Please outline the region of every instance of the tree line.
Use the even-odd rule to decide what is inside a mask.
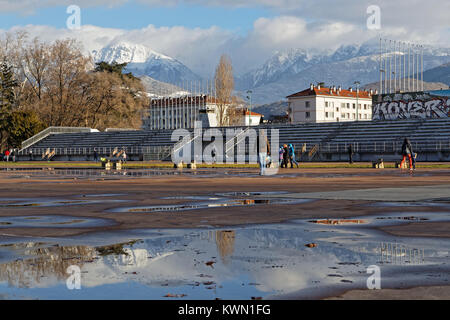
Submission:
[[[0,38],[0,147],[2,152],[5,148],[18,148],[23,141],[50,126],[89,127],[101,130],[112,127],[140,129],[144,107],[149,105],[148,97],[140,80],[129,73],[123,72],[128,64],[108,63],[104,62],[94,63],[93,58],[84,54],[81,44],[74,39],[57,40],[50,43],[42,41],[38,38],[30,39],[25,32],[5,33]],[[218,63],[215,74],[217,113],[219,126],[238,124],[242,119],[243,101],[237,97],[233,96],[234,88],[233,68],[229,56],[223,55]]]
[[[29,39],[25,33],[7,33],[0,40],[0,142],[2,149],[6,147],[19,147],[21,142],[49,126],[89,127],[103,130],[109,127],[140,128],[142,111],[149,101],[140,80],[129,73],[123,74],[126,64],[93,63],[92,58],[84,55],[80,43],[72,39],[58,40],[51,43],[44,42],[37,38]]]

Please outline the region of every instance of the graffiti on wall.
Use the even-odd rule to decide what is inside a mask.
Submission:
[[[417,118],[446,118],[450,117],[450,96],[438,96],[428,93],[423,93],[414,95],[410,94],[404,94],[386,95],[380,98],[382,100],[374,104],[373,111],[373,120],[391,120]]]

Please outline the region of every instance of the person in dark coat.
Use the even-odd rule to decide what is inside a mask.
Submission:
[[[353,164],[353,156],[354,152],[353,150],[353,146],[351,143],[348,147],[348,148],[349,164]]]
[[[98,162],[98,153],[96,148],[94,148],[94,154],[93,155],[95,163],[96,162]]]
[[[412,172],[413,168],[413,162],[412,158],[413,152],[412,146],[408,138],[405,138],[403,143],[402,146],[402,154],[403,158],[400,165],[400,168],[403,168],[403,165],[407,157],[409,158],[410,169]]]
[[[288,167],[289,159],[289,152],[287,144],[284,144],[283,147],[284,151],[283,156],[283,165],[286,169]]]

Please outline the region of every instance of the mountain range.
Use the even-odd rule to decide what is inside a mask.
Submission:
[[[120,63],[128,63],[126,71],[131,72],[136,76],[147,76],[159,81],[174,84],[179,84],[185,81],[197,81],[202,79],[182,63],[176,59],[154,51],[146,46],[124,42],[119,42],[105,47],[99,51],[93,51],[94,60],[97,62],[103,61],[109,63],[115,62]]]
[[[372,83],[379,80],[379,48],[375,45],[365,44],[361,46],[344,46],[332,53],[319,54],[312,56],[303,50],[291,50],[287,52],[278,52],[261,67],[238,78],[237,83],[237,89],[244,92],[250,89],[253,93],[253,100],[257,103],[266,103],[280,100],[291,94],[305,89],[312,83],[324,82],[325,84],[346,87],[354,86],[354,81],[359,81],[362,85]],[[424,74],[424,81],[441,82],[450,86],[450,65],[441,66],[450,61],[450,49],[440,49],[428,48],[424,52],[424,70],[432,69]]]
[[[355,81],[359,81],[362,85],[374,83],[379,80],[379,44],[373,41],[358,45],[343,46],[334,51],[322,52],[316,52],[299,49],[293,49],[276,53],[261,66],[245,74],[235,77],[236,94],[246,98],[246,90],[252,90],[252,100],[254,104],[269,104],[283,99],[288,95],[305,89],[312,83],[323,82],[327,85],[333,85],[345,87],[353,86]],[[178,60],[163,54],[154,51],[146,46],[124,42],[120,42],[107,46],[99,51],[92,52],[96,61],[128,63],[127,70],[140,77],[144,77],[150,94],[158,95],[162,92],[171,91],[178,91],[166,83],[178,85],[188,81],[201,81],[201,77]],[[424,80],[428,82],[439,82],[450,86],[450,48],[438,48],[426,47],[424,53]]]

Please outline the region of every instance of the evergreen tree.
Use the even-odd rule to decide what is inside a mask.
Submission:
[[[95,73],[96,72],[104,72],[113,73],[118,75],[123,79],[124,75],[125,76],[131,79],[136,79],[136,78],[131,72],[129,73],[123,73],[126,68],[128,64],[126,63],[122,63],[120,64],[116,62],[111,63],[111,64],[104,61],[96,63]]]
[[[0,112],[3,117],[10,113],[15,105],[15,94],[14,89],[18,86],[18,82],[14,79],[14,75],[11,67],[10,67],[5,63],[1,63],[0,66]]]
[[[14,89],[18,86],[18,82],[14,79],[14,75],[11,68],[6,63],[2,62],[0,65],[0,144],[2,148],[6,147],[7,140],[9,135],[8,132],[10,128],[9,123],[9,118],[12,111],[15,105],[15,94]]]

